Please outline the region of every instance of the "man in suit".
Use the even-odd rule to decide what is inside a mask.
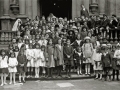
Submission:
[[[112,29],[117,29],[118,21],[116,17],[117,16],[113,14],[110,21],[109,27]]]
[[[82,7],[81,12],[81,16],[89,17],[89,13],[88,10],[83,6],[85,5],[81,5],[81,9]]]

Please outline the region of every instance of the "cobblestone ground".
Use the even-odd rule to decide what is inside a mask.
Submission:
[[[0,86],[0,90],[120,90],[120,80],[119,82],[117,81],[112,82],[104,81],[106,82],[90,79],[84,79],[82,80],[68,80],[52,81],[39,81],[41,80],[35,81],[28,81],[24,84],[22,85],[16,84],[18,85],[8,85],[1,87]]]

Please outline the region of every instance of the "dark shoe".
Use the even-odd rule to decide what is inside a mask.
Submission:
[[[111,80],[114,81],[114,79]]]
[[[119,81],[119,78],[117,78],[117,81]]]
[[[24,81],[23,79],[23,83],[26,83],[25,79]]]

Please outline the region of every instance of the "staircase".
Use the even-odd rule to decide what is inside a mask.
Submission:
[[[16,31],[4,30],[0,30],[0,49],[8,49],[8,45],[11,43],[12,39],[16,37]],[[111,29],[108,31],[106,36],[108,37],[106,39],[110,42],[108,43],[115,44],[119,42],[120,42],[120,28],[118,29],[113,29],[115,30]],[[101,31],[101,35],[103,36],[107,33],[102,32]],[[100,39],[100,42],[104,41],[102,40],[104,39]]]

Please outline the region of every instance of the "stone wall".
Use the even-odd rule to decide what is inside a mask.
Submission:
[[[14,22],[17,19],[15,18],[20,18],[25,19],[23,18],[29,17],[30,19],[34,19],[36,15],[40,16],[41,15],[40,0],[0,0],[0,18],[1,22],[2,30],[11,30],[12,27]],[[72,0],[72,18],[78,17],[80,16],[81,4],[85,4],[84,5],[88,10],[91,14],[91,10],[89,8],[90,4],[95,3],[99,4],[98,5],[98,11],[97,9],[99,15],[105,14],[109,16],[113,15],[111,14],[116,14],[119,18],[120,16],[120,0]],[[10,6],[14,1],[14,4],[16,4],[16,9],[12,10]],[[20,12],[16,12],[17,10],[18,9],[19,9],[18,11]],[[18,8],[17,6],[18,3]],[[7,24],[7,28],[6,26]]]

